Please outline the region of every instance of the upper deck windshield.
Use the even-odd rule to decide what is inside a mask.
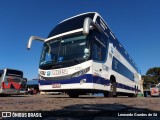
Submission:
[[[89,13],[82,15],[74,17],[75,18],[69,19],[60,23],[49,33],[48,38],[49,38],[56,35],[66,32],[78,29],[83,28],[84,19],[87,17],[91,18],[92,20],[93,18],[95,14],[96,13]]]
[[[87,46],[87,37],[81,34],[77,34],[79,35],[73,35],[65,37],[64,37],[44,43],[44,44],[41,57],[40,64],[40,68],[43,69],[49,69],[56,68],[67,67],[71,65],[79,64],[80,63],[86,59],[85,56],[84,51]]]

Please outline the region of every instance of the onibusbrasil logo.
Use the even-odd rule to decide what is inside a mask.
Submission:
[[[42,114],[38,112],[2,112],[2,116],[3,118],[10,117],[29,117],[33,118],[42,117]]]

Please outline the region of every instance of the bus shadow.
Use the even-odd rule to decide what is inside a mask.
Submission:
[[[52,117],[54,119],[59,119],[59,118],[63,119],[67,119],[68,118],[70,120],[74,119],[83,120],[98,120],[103,119],[103,120],[107,119],[122,120],[122,119],[124,120],[128,119],[135,120],[139,119],[142,120],[146,119],[147,120],[153,119],[156,120],[160,119],[160,112],[158,111],[154,111],[146,109],[137,108],[124,105],[120,104],[75,104],[77,105],[72,105],[64,107],[63,109],[57,110],[56,111],[54,110],[46,112],[45,111],[41,111],[43,116],[46,118]]]
[[[89,98],[87,99],[94,98],[94,99],[99,98],[106,99],[106,97],[105,97],[102,95],[81,95],[77,98],[74,98],[75,99],[80,99],[78,98],[83,99],[86,99]],[[63,98],[74,99],[72,98],[70,98],[67,94],[65,95],[43,95],[47,97],[45,98]],[[117,96],[116,98],[114,97],[107,97],[107,100],[109,98],[114,98],[117,99],[115,98],[127,99],[125,98],[129,99],[129,98],[133,99],[133,97],[123,96]]]
[[[76,105],[72,105],[66,106],[61,109],[57,110],[45,111],[41,110],[37,111],[29,111],[26,113],[39,113],[40,117],[41,116],[43,117],[36,118],[33,119],[35,120],[107,120],[105,119],[114,120],[138,120],[159,120],[160,118],[160,112],[158,111],[148,110],[150,109],[137,108],[120,104],[74,104]],[[27,120],[34,120],[31,118],[26,117]],[[17,120],[16,116],[15,118],[12,118],[12,120]],[[10,118],[5,118],[3,119],[7,120]]]
[[[47,95],[46,98],[64,98],[73,99],[73,98],[71,98],[67,95]],[[78,98],[74,98],[75,99],[79,99],[80,97],[80,99],[87,98],[85,99],[89,98],[88,99],[92,98],[96,98],[96,96],[82,95],[81,94]],[[98,96],[97,98],[99,98]],[[103,97],[102,96],[102,98],[103,98]]]
[[[15,98],[20,97],[31,97],[28,95],[0,95],[0,97],[17,97]]]

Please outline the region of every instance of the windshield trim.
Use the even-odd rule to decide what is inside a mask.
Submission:
[[[46,39],[45,42],[47,42],[51,40],[53,40],[57,38],[66,36],[67,35],[74,34],[79,32],[83,32],[83,28],[79,28],[81,29],[78,29],[67,32],[56,35]]]

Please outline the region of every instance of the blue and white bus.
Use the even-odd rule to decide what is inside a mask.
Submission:
[[[138,91],[140,91],[141,76],[139,70],[132,59],[128,53],[117,39],[101,16],[96,12],[88,12],[78,15],[74,16],[63,21],[58,24],[49,34],[47,38],[43,38],[35,36],[31,36],[28,42],[28,49],[30,49],[33,40],[38,40],[44,42],[41,56],[39,66],[39,90],[46,92],[66,92],[71,97],[77,97],[81,94],[90,93],[104,93],[104,97],[110,96],[125,95],[132,96],[136,96]]]

